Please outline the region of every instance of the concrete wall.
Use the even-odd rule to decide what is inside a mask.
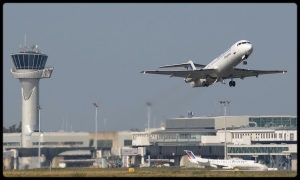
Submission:
[[[132,136],[131,131],[119,131],[118,134],[118,143],[113,147],[118,148],[122,148],[124,145],[124,140],[132,140]]]
[[[226,116],[226,125],[227,129],[229,127],[231,128],[233,126],[238,127],[245,126],[249,125],[249,116]],[[220,117],[215,117],[215,129],[224,129],[224,123],[225,117],[223,116],[218,116]]]
[[[117,148],[118,146],[118,132],[98,132],[97,135],[98,135],[97,138],[98,142],[100,140],[112,140],[112,148]],[[89,139],[95,140],[95,133],[96,132],[89,132]],[[93,146],[95,146],[95,141],[94,142]],[[98,145],[98,146],[100,149],[101,147],[99,147],[99,144]]]
[[[251,137],[249,136],[244,135],[242,138],[243,139],[232,139],[232,143],[236,145],[240,145],[238,144],[243,145],[241,144],[246,145],[251,145]]]
[[[224,143],[225,142],[224,133],[225,131],[223,130],[219,130],[216,135],[220,138],[218,139],[220,143],[221,142]],[[226,142],[231,142],[232,140],[232,133],[231,135],[230,130],[226,130],[226,138]]]
[[[183,128],[193,129],[198,128],[210,127],[214,127],[215,125],[214,119],[212,118],[205,118],[194,117],[190,118],[177,118],[167,119],[166,122],[166,129]]]
[[[136,137],[136,139],[132,141],[132,145],[135,146],[145,146],[149,145],[149,142],[148,137]]]
[[[216,135],[218,136],[201,136],[201,143],[220,143],[220,137],[219,136],[221,135]]]

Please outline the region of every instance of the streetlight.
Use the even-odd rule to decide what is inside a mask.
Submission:
[[[224,146],[224,159],[226,160],[227,159],[227,155],[226,150],[227,152],[227,147],[226,142],[227,144],[226,139],[226,104],[228,104],[231,102],[229,101],[220,101],[219,100],[220,104],[224,104],[224,108],[225,106],[224,111],[224,117],[225,115],[224,120],[224,135],[225,139]]]
[[[147,107],[148,105],[148,141],[150,145],[150,128],[149,130],[150,122],[150,107],[152,104],[149,100],[148,102],[146,102]]]
[[[92,103],[95,107],[96,108],[95,121],[95,140],[96,138],[95,143],[95,158],[96,156],[97,151],[96,153],[97,150],[97,107],[99,107],[98,103]]]
[[[41,135],[40,128],[40,123],[41,125],[40,120],[40,109],[41,109],[43,108],[39,105],[37,105],[37,108],[39,112],[39,139],[38,150],[38,154],[39,168],[41,168],[40,157],[40,136]]]

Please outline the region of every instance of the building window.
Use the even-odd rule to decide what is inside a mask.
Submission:
[[[294,133],[290,133],[290,140],[293,141],[294,139]]]
[[[132,146],[132,140],[124,140],[124,146]]]
[[[3,146],[19,146],[20,144],[20,142],[3,142]]]
[[[279,133],[279,137],[281,140],[282,136],[282,133]]]

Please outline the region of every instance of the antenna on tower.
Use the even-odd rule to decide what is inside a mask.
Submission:
[[[25,44],[24,48],[24,52],[26,52],[27,47],[26,46],[26,35],[25,33],[24,44]]]

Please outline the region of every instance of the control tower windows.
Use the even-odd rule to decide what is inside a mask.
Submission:
[[[14,63],[16,69],[44,69],[48,56],[43,54],[25,53],[19,53],[21,54],[17,54],[11,55],[13,63]]]
[[[29,56],[28,65],[30,70],[32,66],[33,67],[34,67],[33,62],[34,56],[35,55],[31,54]]]
[[[23,54],[17,56],[19,60],[20,64],[20,67],[25,67],[24,66],[24,61]],[[24,68],[22,68],[22,69],[23,69]]]

